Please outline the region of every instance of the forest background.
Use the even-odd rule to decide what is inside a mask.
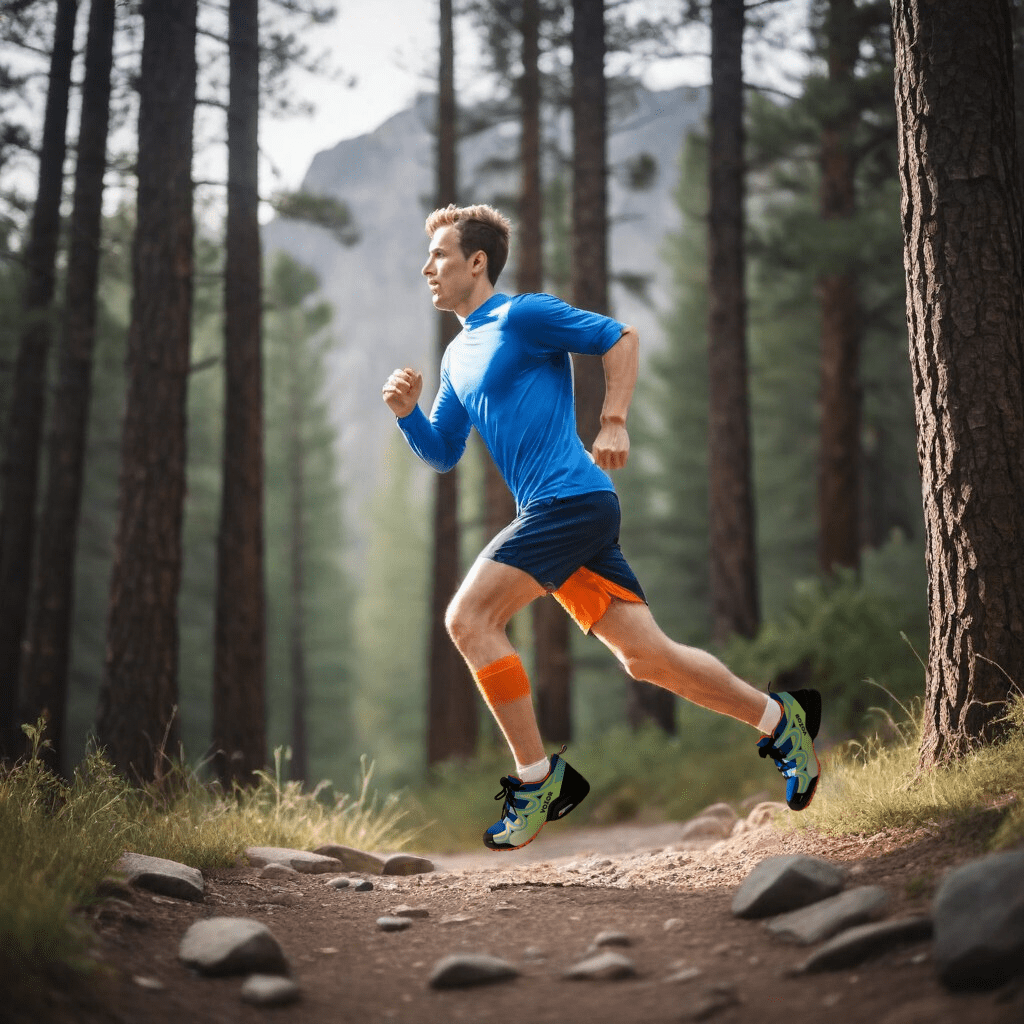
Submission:
[[[772,16],[797,5],[806,15],[806,48],[786,89],[747,89],[747,329],[759,620],[749,635],[716,636],[709,592],[707,215],[707,136],[701,126],[677,140],[678,163],[661,167],[643,153],[611,172],[633,189],[648,189],[653,175],[673,176],[678,221],[656,254],[671,284],[666,303],[653,310],[664,340],[645,361],[632,413],[632,463],[616,480],[624,504],[623,545],[644,583],[659,622],[677,639],[717,649],[734,669],[756,683],[810,681],[825,693],[825,737],[835,743],[879,727],[875,706],[899,715],[897,704],[922,696],[928,636],[923,528],[908,350],[889,4],[816,0],[807,5],[767,4],[747,18],[747,38],[783,56],[792,44]],[[387,466],[364,521],[355,523],[343,482],[364,468],[340,465],[346,410],[337,409],[325,384],[331,351],[360,344],[344,310],[324,305],[317,276],[279,253],[268,252],[264,275],[266,626],[266,744],[304,750],[299,777],[346,785],[366,754],[388,788],[418,783],[427,767],[432,517],[429,483],[400,443],[381,454]],[[65,769],[79,761],[91,739],[104,677],[130,321],[134,156],[130,148],[110,154],[108,180],[117,180],[103,218],[97,330],[77,554],[66,732],[60,747]],[[212,744],[217,523],[221,500],[224,418],[222,182],[198,189],[181,586],[177,600],[180,736],[187,759],[207,758]],[[32,197],[16,185],[38,142],[40,104],[30,98],[46,81],[55,3],[19,3],[16,18],[2,21],[5,57],[18,51],[1,82],[0,423],[8,423],[22,314],[23,263]],[[734,734],[691,706],[652,706],[597,644],[571,637],[571,736],[577,742],[671,749],[682,759]],[[818,498],[823,419],[835,411],[821,395],[826,283],[838,278],[856,283],[859,360],[843,383],[860,410],[855,549],[836,559],[821,548],[827,522]],[[545,289],[570,298],[571,160],[556,124],[568,105],[570,62],[567,19],[543,8],[543,101],[549,122],[543,184]],[[637,68],[681,46],[708,43],[701,4],[647,5],[638,1],[608,6],[610,48],[631,56],[608,81],[612,107],[635,104]],[[456,15],[485,55],[493,95],[461,110],[460,147],[495,123],[515,124],[519,66],[509,25],[517,5],[467,3]],[[464,570],[486,538],[485,457],[477,446],[460,469],[458,558]],[[374,213],[301,195],[276,197],[282,217],[334,215],[332,237],[373,257]],[[118,5],[114,113],[123,126],[133,122],[140,28],[134,4]],[[838,110],[851,143],[848,207],[839,214],[821,198]],[[220,12],[200,9],[208,30],[199,78],[211,111],[226,105]],[[463,198],[517,208],[507,182],[515,175],[519,136],[510,131],[507,151]],[[833,29],[844,11],[851,59],[838,67]],[[535,648],[529,616],[512,627],[529,663]],[[642,297],[648,281],[620,273],[614,287]],[[499,745],[479,706],[481,755]],[[276,53],[282,64],[303,60],[300,48]],[[300,19],[330,12],[294,5]],[[65,242],[71,195],[67,175],[64,210]],[[49,359],[50,410],[57,368]],[[58,324],[63,314],[59,297],[49,315]]]

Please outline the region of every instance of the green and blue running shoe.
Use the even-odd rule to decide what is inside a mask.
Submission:
[[[783,693],[769,693],[770,697],[779,703],[782,709],[782,717],[773,734],[762,738],[757,744],[760,757],[772,757],[778,769],[787,780],[786,797],[788,806],[794,810],[802,810],[809,806],[815,793],[820,775],[820,765],[812,744],[820,728],[821,712],[821,698],[818,691],[809,689]]]
[[[564,817],[585,798],[589,791],[589,783],[560,757],[567,747],[563,746],[559,752],[551,756],[551,767],[547,777],[538,783],[526,784],[514,776],[501,777],[502,790],[495,796],[495,800],[504,799],[501,819],[487,829],[483,836],[484,844],[494,851],[504,851],[520,849],[536,837],[545,823]]]

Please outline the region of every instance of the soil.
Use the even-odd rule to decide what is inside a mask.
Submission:
[[[735,889],[759,860],[775,854],[808,852],[848,866],[852,884],[883,884],[892,894],[891,916],[927,912],[935,887],[949,868],[983,853],[988,824],[982,819],[959,828],[836,839],[768,826],[686,849],[674,842],[682,823],[573,830],[567,823],[552,825],[522,852],[437,855],[435,873],[401,878],[375,877],[372,892],[328,888],[322,876],[304,875],[289,881],[265,879],[252,867],[207,872],[207,900],[200,905],[135,891],[129,904],[101,904],[88,911],[96,936],[94,954],[103,966],[89,1001],[69,990],[48,993],[46,1010],[32,1019],[113,1024],[228,1024],[272,1021],[282,1024],[392,1024],[603,1022],[672,1022],[706,1018],[720,1024],[752,1021],[827,1020],[832,1024],[1017,1024],[1024,1022],[1024,985],[986,993],[950,994],[938,981],[927,943],[909,946],[850,971],[790,975],[810,950],[774,940],[759,922],[735,919],[729,909]],[[275,1009],[253,1007],[239,1000],[240,978],[201,978],[177,960],[178,941],[192,921],[215,915],[251,917],[266,923],[282,945],[302,992],[299,1003]],[[489,952],[512,962],[522,972],[516,980],[475,988],[435,992],[427,981],[438,958],[459,951]],[[626,932],[638,976],[626,980],[573,981],[562,974],[584,957],[599,932]],[[399,933],[381,932],[375,921],[402,903],[426,909],[430,914]],[[688,981],[668,980],[689,966],[701,972]]]

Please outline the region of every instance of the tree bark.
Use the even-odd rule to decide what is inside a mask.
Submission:
[[[475,751],[478,731],[477,698],[472,677],[447,633],[445,622],[446,610],[459,585],[458,469],[437,476],[435,493],[430,636],[429,640],[427,762],[433,764],[454,757],[471,757]],[[437,172],[437,206],[443,206],[457,201],[457,113],[454,82],[454,41],[452,0],[440,0],[440,40]],[[453,313],[445,312],[440,319],[438,330],[438,361],[450,340],[458,333],[459,323]]]
[[[44,421],[47,360],[51,338],[51,322],[66,147],[66,131],[77,4],[77,0],[58,0],[38,171],[37,192],[25,252],[20,335],[0,479],[2,506],[0,513],[0,757],[14,757],[21,751],[18,717],[22,644],[29,613],[40,453]]]
[[[818,558],[821,571],[827,575],[839,566],[859,569],[861,540],[861,408],[860,360],[863,330],[859,281],[853,269],[837,269],[822,275],[818,282],[821,321],[820,407],[821,411],[818,488]],[[825,18],[826,53],[829,85],[837,100],[832,113],[826,116],[822,134],[820,212],[825,222],[852,220],[856,209],[854,134],[859,117],[852,94],[860,40],[857,6],[854,0],[829,0]]]
[[[1015,143],[1011,4],[1006,0],[974,4],[896,0],[893,9],[908,316],[926,535],[930,632],[924,728],[919,755],[922,767],[962,755],[973,746],[996,738],[1005,726],[1000,721],[1011,686],[1024,680],[1024,578],[1020,571],[1020,553],[1024,548],[1024,292],[1021,183]]]
[[[91,0],[70,235],[64,314],[56,391],[48,449],[48,474],[42,510],[34,596],[23,666],[22,685],[25,702],[24,719],[30,721],[45,713],[52,747],[43,754],[53,769],[69,769],[64,737],[74,593],[74,573],[82,490],[96,320],[104,174],[106,161],[116,0]]]
[[[265,766],[266,603],[264,565],[264,444],[261,316],[261,246],[258,216],[259,25],[257,0],[229,0],[228,196],[225,275],[225,421],[220,522],[218,534],[213,699],[213,743],[217,773],[224,785],[254,783],[253,772]]]
[[[708,293],[709,301],[709,393],[710,587],[713,637],[722,641],[733,633],[752,638],[760,622],[751,466],[746,331],[744,216],[744,151],[742,52],[744,24],[744,0],[712,0],[712,74],[709,159]]]
[[[192,151],[196,80],[196,0],[181,0],[174,4],[144,0],[144,34],[140,82],[137,225],[133,250],[133,293],[127,357],[127,392],[122,444],[118,517],[115,532],[106,661],[97,726],[99,739],[118,770],[147,779],[160,777],[163,751],[175,752],[178,744],[178,631],[177,602],[181,573],[186,451],[185,418],[189,367],[193,272]]]

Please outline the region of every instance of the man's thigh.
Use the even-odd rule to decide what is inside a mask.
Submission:
[[[456,613],[482,618],[491,625],[503,628],[518,611],[546,593],[545,589],[531,576],[521,569],[480,556],[476,560],[461,584],[452,602]]]

